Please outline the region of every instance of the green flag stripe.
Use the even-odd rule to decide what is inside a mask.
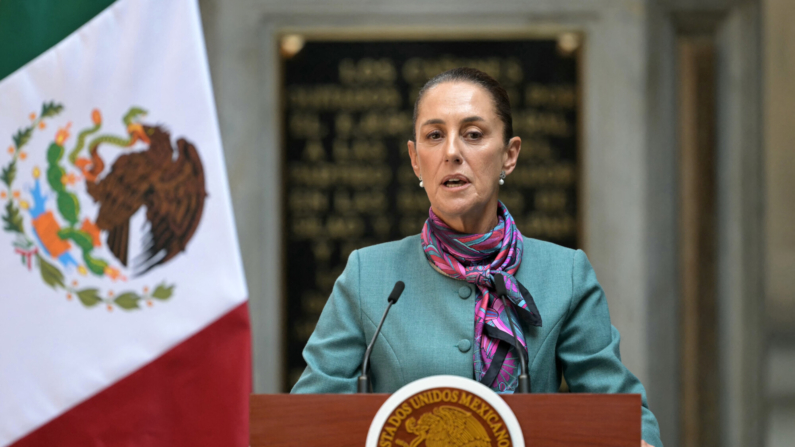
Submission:
[[[0,0],[0,81],[59,42],[95,16],[116,0]]]

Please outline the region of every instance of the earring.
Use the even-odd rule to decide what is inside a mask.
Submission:
[[[424,184],[421,175],[419,178],[420,182],[419,183],[419,187],[423,188],[424,186]]]
[[[505,171],[502,171],[500,175],[499,184],[500,185],[504,185],[504,180],[506,177]]]

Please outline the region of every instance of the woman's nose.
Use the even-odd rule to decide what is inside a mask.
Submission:
[[[460,143],[456,138],[450,138],[445,146],[445,162],[461,163],[462,161],[461,153],[459,145]]]

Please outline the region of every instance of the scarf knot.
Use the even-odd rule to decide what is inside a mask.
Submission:
[[[484,270],[486,271],[479,272],[476,276],[474,283],[479,286],[487,288],[494,288],[493,282],[492,275],[490,270]]]

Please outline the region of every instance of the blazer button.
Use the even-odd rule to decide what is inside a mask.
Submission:
[[[465,353],[469,351],[471,347],[471,343],[468,339],[463,339],[459,341],[458,345],[458,349],[463,353]]]
[[[464,299],[468,299],[471,295],[472,291],[470,287],[468,286],[463,286],[459,289],[458,293],[460,298]]]

